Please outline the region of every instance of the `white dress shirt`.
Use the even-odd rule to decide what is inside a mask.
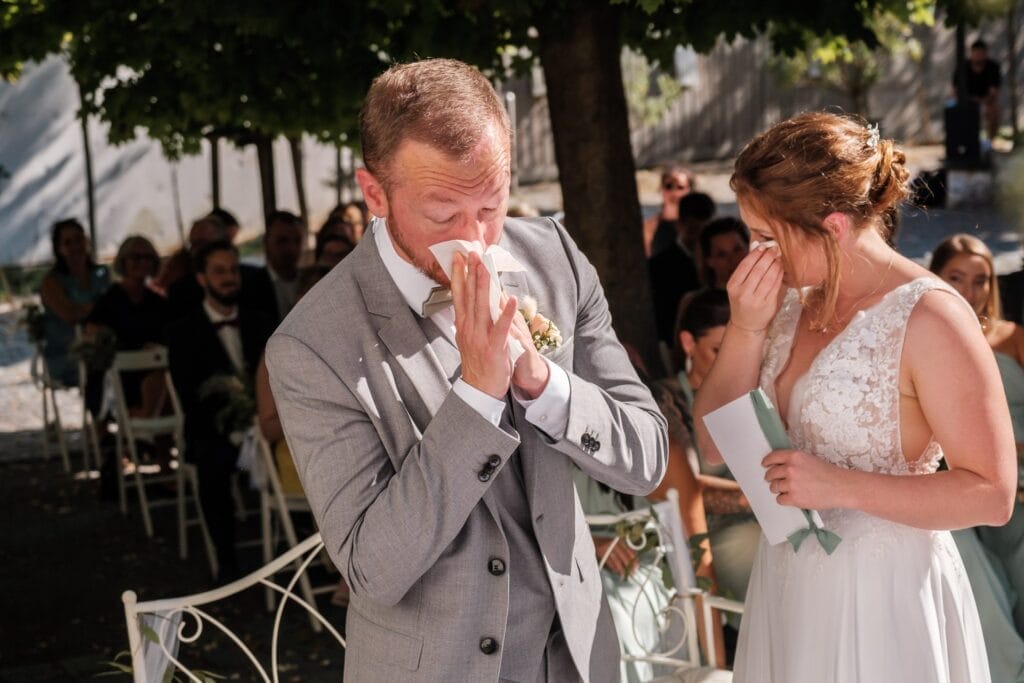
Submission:
[[[556,364],[544,358],[549,368],[549,380],[541,395],[532,400],[526,399],[514,387],[512,393],[515,399],[526,408],[525,415],[528,421],[554,440],[564,437],[568,421],[570,385],[566,371]],[[376,244],[384,265],[405,299],[416,315],[420,315],[423,303],[437,283],[398,254],[391,240],[385,220],[376,218],[371,226]],[[506,403],[470,385],[460,377],[453,385],[453,391],[466,403],[496,426],[500,423]],[[454,307],[450,306],[430,316],[431,320],[456,348]]]
[[[241,373],[245,371],[245,361],[239,326],[225,325],[215,330],[236,372]],[[208,301],[204,299],[203,304],[204,311],[213,324],[228,320],[238,320],[238,310],[235,306],[229,314],[224,315],[212,308]]]

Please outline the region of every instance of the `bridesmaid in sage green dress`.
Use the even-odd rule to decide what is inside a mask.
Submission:
[[[954,535],[971,579],[983,623],[993,680],[1024,681],[1024,646],[1021,639],[1024,634],[1024,506],[1019,497],[1011,519],[1004,527],[980,527],[960,531]],[[930,269],[956,289],[976,311],[986,337],[993,349],[1005,390],[1018,452],[1018,466],[1022,467],[1021,455],[1024,449],[1024,328],[1002,318],[992,254],[985,244],[971,235],[959,234],[949,238],[936,247]],[[981,576],[992,590],[984,590],[979,585]],[[1015,628],[1013,633],[1004,623]],[[1019,484],[1024,483],[1023,472]]]

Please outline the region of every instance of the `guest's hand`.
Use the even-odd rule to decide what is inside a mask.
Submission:
[[[822,459],[798,450],[775,450],[761,461],[766,468],[765,479],[770,482],[770,490],[774,493],[779,504],[803,508],[820,510],[838,507],[842,469]]]
[[[610,546],[615,543],[604,566],[624,578],[628,577],[636,567],[636,553],[631,549],[620,539],[612,538],[594,537],[597,559],[599,564]]]
[[[462,379],[475,388],[501,400],[509,390],[512,370],[508,355],[508,339],[513,319],[517,314],[517,303],[514,297],[507,300],[497,321],[492,323],[489,304],[489,275],[478,254],[472,253],[467,258],[457,253],[454,258],[451,287],[455,310],[456,340],[462,362]]]
[[[730,321],[735,328],[750,332],[760,332],[766,330],[774,317],[779,307],[779,293],[784,273],[779,247],[755,248],[740,262],[727,284],[727,290],[730,302]]]
[[[510,332],[511,336],[521,344],[525,351],[516,362],[512,378],[512,384],[528,399],[535,399],[545,390],[550,374],[550,369],[535,345],[525,318],[517,310]]]

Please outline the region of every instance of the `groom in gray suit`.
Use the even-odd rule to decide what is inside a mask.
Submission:
[[[358,247],[297,304],[267,345],[267,359],[273,393],[297,468],[330,555],[351,587],[344,677],[350,681],[618,681],[619,646],[602,590],[594,547],[572,480],[573,466],[624,493],[645,495],[661,481],[667,458],[665,423],[612,331],[607,304],[595,271],[560,224],[548,219],[515,220],[506,217],[510,175],[511,127],[497,94],[479,71],[453,60],[430,60],[393,67],[374,81],[359,118],[365,165],[356,175],[371,213],[380,217]],[[478,255],[454,256],[450,280],[428,247],[454,239],[501,247],[525,269],[501,273],[500,313],[492,318],[488,272]],[[537,300],[540,313],[561,329],[561,345],[539,353],[519,307],[527,295]],[[514,361],[512,339],[526,350]]]

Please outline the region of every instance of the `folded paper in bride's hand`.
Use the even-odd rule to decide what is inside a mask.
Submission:
[[[829,555],[841,541],[837,535],[823,528],[823,522],[818,512],[779,504],[764,477],[766,469],[762,464],[764,457],[774,450],[787,449],[792,447],[779,415],[763,390],[756,389],[704,416],[704,422],[716,446],[745,495],[769,543],[773,545],[789,540],[796,551],[807,536],[813,534]]]

